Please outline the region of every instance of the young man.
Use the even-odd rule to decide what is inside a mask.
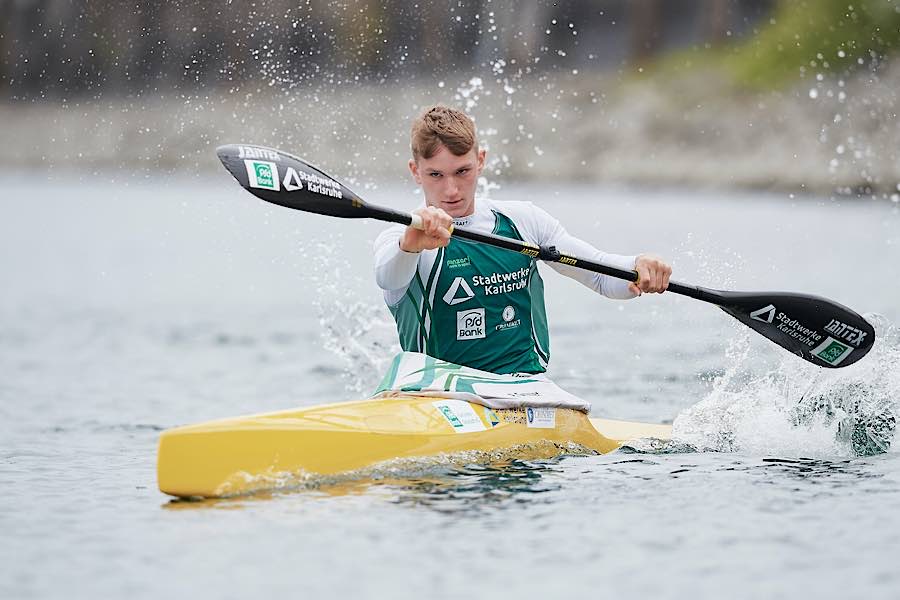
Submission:
[[[534,259],[503,249],[450,237],[452,225],[496,234],[546,246],[555,246],[559,251],[640,273],[638,285],[558,263],[548,263],[551,268],[610,298],[629,299],[645,293],[661,293],[667,289],[671,268],[659,258],[650,255],[624,256],[605,253],[572,236],[549,214],[529,202],[475,200],[476,183],[485,163],[485,150],[478,147],[473,121],[463,112],[439,105],[428,108],[413,122],[409,167],[415,181],[423,188],[426,206],[413,212],[421,216],[424,229],[396,226],[384,231],[375,242],[375,278],[395,319],[403,350],[427,354],[446,361],[496,373],[544,373],[549,359],[549,334],[544,303],[543,284]]]

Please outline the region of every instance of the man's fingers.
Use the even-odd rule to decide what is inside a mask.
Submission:
[[[662,283],[661,292],[667,290],[669,283],[670,278],[672,271],[671,267],[666,264],[661,275],[663,275],[662,279]]]
[[[649,273],[647,269],[644,265],[640,265],[635,268],[638,274],[638,281],[632,284],[642,292],[648,291],[647,290],[650,282],[649,277]]]

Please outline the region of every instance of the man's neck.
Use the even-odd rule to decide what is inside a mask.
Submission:
[[[475,215],[477,211],[477,199],[473,203],[471,212],[467,215],[453,218],[454,226],[466,226],[471,222]]]

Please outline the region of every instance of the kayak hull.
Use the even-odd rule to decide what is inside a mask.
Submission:
[[[609,453],[631,439],[650,437],[664,439],[670,437],[670,426],[592,419],[580,411],[564,409],[493,410],[465,401],[426,397],[404,397],[331,404],[265,414],[231,418],[175,428],[163,432],[160,439],[157,465],[159,490],[177,497],[219,497],[294,486],[313,478],[359,472],[390,461],[459,456],[467,462],[489,462],[506,458],[539,459],[570,453]]]

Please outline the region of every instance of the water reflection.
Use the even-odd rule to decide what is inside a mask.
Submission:
[[[395,487],[396,494],[394,504],[421,506],[443,513],[457,513],[506,507],[512,504],[530,504],[538,502],[550,502],[543,495],[563,488],[560,480],[547,477],[561,472],[560,458],[540,461],[524,461],[514,460],[508,463],[493,465],[470,465],[459,469],[445,477],[411,481],[404,485]]]
[[[565,456],[553,459],[535,461],[513,460],[508,462],[486,465],[447,466],[403,474],[395,473],[390,476],[372,475],[350,479],[322,478],[276,491],[264,491],[227,498],[173,498],[161,506],[166,510],[236,509],[279,498],[311,500],[364,495],[386,498],[389,502],[399,505],[423,507],[442,513],[453,513],[500,508],[513,504],[528,504],[544,500],[541,495],[561,489],[561,479],[552,480],[547,477],[562,471],[560,462]]]

